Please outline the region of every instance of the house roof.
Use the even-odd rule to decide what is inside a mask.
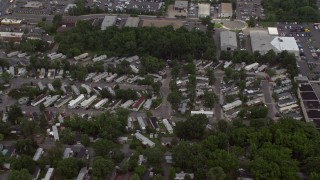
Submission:
[[[220,39],[221,47],[226,46],[232,46],[237,47],[237,40],[236,33],[231,31],[222,31],[224,32],[220,32]]]
[[[270,35],[278,35],[278,31],[277,27],[268,27],[268,31]]]
[[[232,8],[232,3],[221,3],[221,13],[232,13],[233,9]]]

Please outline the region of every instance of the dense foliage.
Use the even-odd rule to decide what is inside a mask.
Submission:
[[[106,29],[105,31],[100,31],[100,29],[93,27],[89,21],[79,21],[76,28],[68,32],[62,34],[58,34],[55,39],[59,44],[59,51],[60,51],[70,57],[84,52],[88,50],[107,54],[115,56],[120,56],[141,55],[139,56],[150,55],[158,58],[171,59],[175,58],[182,59],[191,56],[197,59],[202,58],[209,59],[213,59],[215,54],[215,48],[211,37],[200,31],[195,30],[190,32],[184,28],[174,30],[172,26],[169,26],[161,28],[152,27],[130,28],[124,28],[120,29],[114,26]]]
[[[319,16],[317,2],[316,0],[284,0],[278,1],[280,0],[270,0],[266,1],[263,1],[263,6],[267,12],[267,15],[266,13],[268,19],[274,21],[290,21],[309,22],[315,22],[319,20]]]
[[[221,174],[225,173],[230,179],[234,179],[239,168],[243,168],[246,172],[251,174],[258,179],[297,179],[297,172],[301,171],[313,177],[318,177],[319,168],[320,142],[320,133],[316,130],[314,126],[288,118],[282,118],[276,124],[266,119],[251,119],[248,126],[240,120],[235,120],[232,125],[224,121],[220,121],[214,126],[215,132],[208,132],[208,136],[200,142],[191,143],[183,141],[173,148],[173,156],[176,168],[180,168],[186,172],[195,172],[196,179],[205,179],[206,176],[212,176],[213,168],[217,169],[222,168],[219,173]],[[194,123],[189,120],[184,123],[184,133],[179,136],[185,136],[188,132],[193,131],[195,127]],[[179,129],[177,123],[177,130]]]

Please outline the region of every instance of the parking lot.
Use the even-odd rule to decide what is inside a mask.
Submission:
[[[16,1],[12,9],[13,12],[16,13],[27,14],[31,14],[46,15],[58,13],[64,13],[64,11],[66,7],[69,3],[73,3],[73,1],[69,0],[65,1],[60,0],[50,1],[35,1],[35,3],[30,3],[30,6],[27,6],[27,2],[29,1],[21,0],[20,1]]]
[[[238,0],[237,4],[237,8],[236,15],[237,19],[239,19],[247,21],[251,18],[249,17],[253,17],[257,19],[259,19],[257,18],[264,19],[265,18],[264,9],[263,9],[261,4],[261,0]]]
[[[160,11],[162,6],[165,3],[161,0],[134,0],[130,1],[116,0],[87,0],[87,5],[92,6],[98,6],[100,9],[110,11],[125,12],[128,10],[137,10],[147,12],[158,12]]]
[[[279,35],[284,36],[295,37],[298,46],[300,50],[300,58],[297,64],[299,69],[299,73],[303,75],[308,76],[310,80],[319,80],[320,74],[320,65],[319,61],[320,57],[320,49],[319,51],[320,43],[320,31],[318,25],[308,24],[302,24],[295,22],[279,22],[278,27]]]

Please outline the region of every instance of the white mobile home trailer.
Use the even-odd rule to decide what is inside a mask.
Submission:
[[[223,106],[223,110],[226,111],[230,110],[236,107],[238,107],[242,105],[242,101],[241,100],[237,100],[233,102],[225,105]]]
[[[43,151],[44,153],[43,148],[38,148],[36,151],[36,152],[33,157],[34,162],[35,161],[38,161],[43,153]]]
[[[138,72],[139,74],[139,69],[135,66],[134,65],[130,65],[130,67],[132,71],[133,72],[137,74]]]
[[[103,55],[96,57],[91,60],[94,62],[96,62],[104,60],[107,58],[107,55]]]
[[[92,78],[93,82],[98,82],[103,79],[107,77],[109,74],[108,72],[104,72],[100,74],[99,74]]]
[[[53,103],[59,99],[60,95],[56,95],[52,96],[51,98],[49,98],[43,103],[44,107],[48,107],[53,104]]]
[[[88,57],[89,54],[88,53],[84,53],[78,56],[75,56],[74,59],[75,60],[77,61],[85,58]]]
[[[79,90],[75,85],[72,85],[71,88],[75,95],[78,95],[76,96],[80,95],[80,91]]]
[[[123,108],[128,108],[135,102],[132,100],[128,100],[120,106]]]
[[[140,127],[141,130],[144,131],[146,130],[146,125],[142,117],[138,116],[140,117],[137,117],[138,123]]]
[[[54,168],[49,168],[44,178],[41,179],[44,180],[50,180],[53,174],[54,170]]]
[[[87,94],[90,94],[91,92],[92,91],[90,86],[86,84],[82,84],[81,87],[84,88],[87,92]]]
[[[101,100],[96,104],[95,103],[94,108],[97,109],[102,109],[100,108],[108,102],[108,99],[106,98]]]
[[[213,111],[206,111],[202,110],[200,111],[191,111],[191,116],[199,114],[203,114],[207,116],[208,118],[212,118],[213,116]]]
[[[165,127],[169,133],[170,134],[174,133],[173,132],[173,128],[167,119],[163,119],[163,123]]]
[[[249,71],[254,70],[258,68],[259,64],[260,63],[254,63],[249,65],[248,65],[243,68],[247,71]]]
[[[138,132],[136,134],[135,132],[135,137],[139,140],[145,145],[147,145],[152,148],[155,146],[155,143],[153,142],[149,139]]]
[[[85,98],[86,97],[82,94],[80,95],[75,99],[70,101],[68,105],[69,108],[72,109],[78,106]]]
[[[53,136],[55,141],[59,141],[59,135],[58,130],[56,125],[54,125],[53,127],[52,125],[52,130]]]
[[[72,96],[71,95],[66,97],[62,99],[61,99],[54,104],[54,107],[59,108],[68,102],[72,99]]]
[[[7,57],[11,58],[12,57],[18,55],[20,53],[17,51],[13,51],[15,52],[11,52],[7,54]]]
[[[115,74],[113,74],[110,76],[106,78],[106,82],[108,82],[108,83],[114,80],[117,76],[116,72]]]
[[[25,57],[27,54],[28,53],[21,53],[17,55],[19,59],[20,58]]]
[[[152,99],[147,99],[144,105],[143,106],[144,109],[146,110],[150,110],[150,109],[152,105]]]
[[[94,95],[89,98],[90,99],[85,100],[81,103],[81,107],[85,109],[89,107],[97,98],[97,97],[98,96]]]

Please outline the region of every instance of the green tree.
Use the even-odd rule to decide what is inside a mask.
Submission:
[[[30,121],[27,119],[23,119],[23,121],[21,123],[21,127],[22,133],[24,137],[29,137],[29,138],[33,136],[35,134],[36,126],[35,122],[34,121]]]
[[[108,155],[110,151],[114,146],[114,145],[111,141],[103,139],[101,139],[96,142],[95,142],[93,146],[95,151],[98,156],[103,156]]]
[[[35,141],[28,139],[20,139],[22,140],[17,140],[15,144],[14,143],[15,150],[16,148],[16,153],[20,155],[30,155],[30,156],[34,155],[35,151],[35,150],[37,147],[37,145]]]
[[[68,179],[75,178],[78,173],[80,168],[79,166],[79,162],[76,158],[70,157],[72,158],[67,158],[60,161],[59,162],[57,166],[57,172],[62,176]]]
[[[11,170],[8,177],[8,180],[31,180],[33,179],[31,175],[28,171],[27,169],[22,169],[20,170]]]
[[[114,164],[113,161],[108,159],[104,159],[103,157],[96,157],[93,163],[93,167],[92,168],[93,172],[93,176],[98,179],[105,179],[108,174],[109,176],[114,168]]]
[[[9,83],[10,79],[11,79],[11,75],[7,72],[5,72],[7,71],[3,72],[1,76],[3,80],[5,83]]]
[[[83,134],[82,136],[81,134],[81,140],[80,141],[82,145],[87,146],[90,144],[90,140],[88,135],[87,134]]]
[[[13,124],[18,124],[20,122],[20,118],[23,117],[23,113],[22,112],[21,107],[16,104],[13,105],[9,107],[8,116],[8,120]]]
[[[207,174],[207,177],[211,180],[222,180],[226,179],[226,175],[222,168],[218,166],[216,167],[210,168]]]
[[[11,159],[10,162],[10,169],[16,170],[20,170],[27,169],[29,173],[33,173],[33,172],[35,168],[35,163],[30,156],[24,155],[19,156],[21,157]]]
[[[177,108],[180,103],[182,99],[182,95],[180,91],[172,91],[168,96],[168,100],[171,104],[173,107],[173,108]]]
[[[169,172],[169,180],[174,180],[176,175],[176,171],[174,167],[170,167]]]
[[[139,165],[141,166],[137,166],[134,171],[136,175],[137,174],[140,178],[142,178],[146,170],[146,167],[143,165]]]
[[[213,108],[213,107],[215,103],[215,101],[217,98],[215,94],[213,92],[205,91],[203,96],[204,102],[204,106],[208,108]]]
[[[130,180],[141,180],[141,179],[138,174],[134,173],[136,174],[133,174],[130,178]]]
[[[204,115],[195,115],[190,117],[184,122],[178,122],[176,128],[176,133],[178,137],[185,139],[191,139],[189,140],[196,139],[200,139],[203,137],[205,130],[205,128],[208,122],[208,118]]]
[[[75,143],[75,139],[76,135],[75,132],[74,132],[69,129],[66,129],[62,131],[61,134],[61,141],[62,143],[71,145]]]
[[[57,89],[60,89],[62,85],[62,83],[60,79],[55,79],[52,83],[53,87]]]

